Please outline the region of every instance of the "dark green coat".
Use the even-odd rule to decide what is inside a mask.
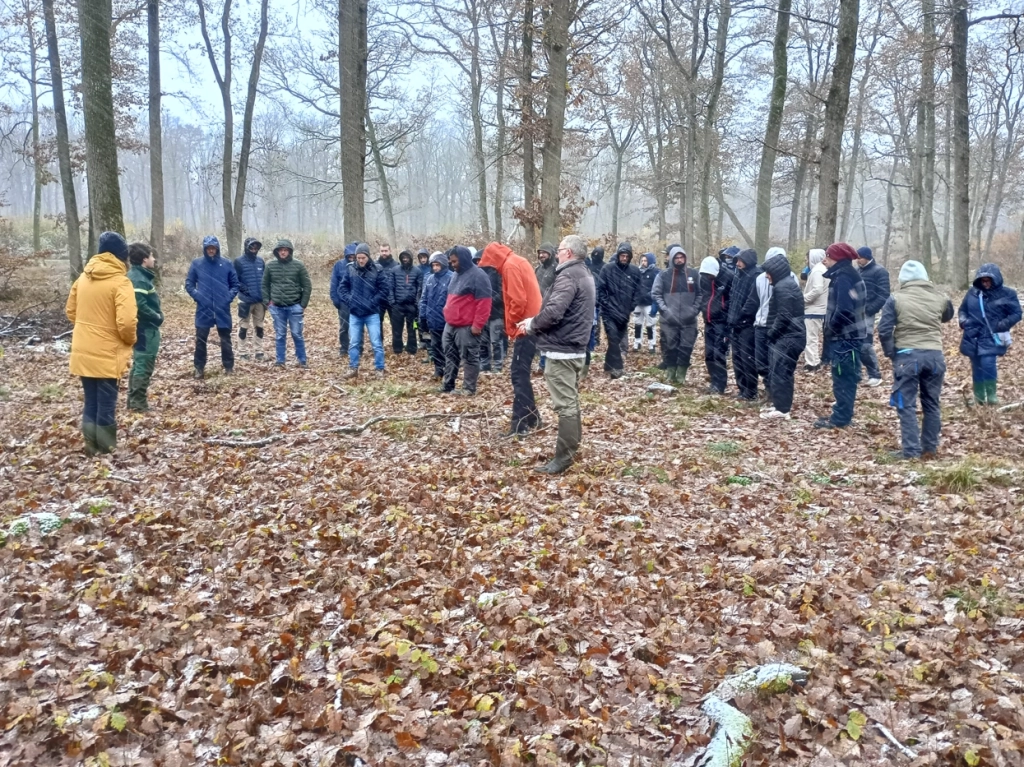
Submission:
[[[278,306],[289,306],[299,303],[304,310],[311,299],[311,281],[307,270],[303,263],[290,256],[283,261],[275,256],[266,263],[262,285],[263,299]]]
[[[162,313],[160,299],[154,287],[153,279],[154,273],[150,270],[138,265],[133,265],[127,275],[133,286],[136,298],[138,315],[138,327],[140,331],[144,328],[156,328],[162,325],[164,318]]]

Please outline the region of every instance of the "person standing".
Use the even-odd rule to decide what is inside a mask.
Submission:
[[[308,367],[304,335],[304,312],[311,298],[312,286],[308,272],[303,262],[294,258],[291,240],[280,239],[273,251],[274,259],[266,266],[262,286],[262,293],[268,301],[274,324],[275,338],[275,367],[284,367],[288,332],[292,335],[296,357],[301,368]]]
[[[341,281],[346,271],[350,268],[354,261],[356,248],[359,244],[354,242],[344,246],[343,257],[333,264],[329,292],[331,300],[337,311],[339,322],[339,357],[347,357],[349,345],[349,307],[342,302],[340,290]]]
[[[460,366],[463,370],[463,388],[459,393],[465,396],[475,396],[479,373],[479,344],[481,335],[490,315],[491,301],[491,284],[485,273],[473,263],[471,250],[463,246],[454,246],[449,253],[449,265],[455,274],[449,285],[447,298],[444,309],[445,326],[443,334],[443,346],[445,357],[444,377],[439,392],[454,393]]]
[[[755,362],[756,374],[763,383],[764,387],[764,396],[767,400],[771,401],[770,384],[770,344],[767,336],[773,289],[773,284],[762,267],[762,271],[755,280],[755,291],[757,295],[758,306],[754,321]],[[771,258],[780,255],[788,261],[787,255],[784,249],[780,247],[771,247],[766,254],[765,264]]]
[[[904,263],[898,275],[900,290],[887,299],[881,312],[878,333],[883,352],[893,363],[894,381],[889,405],[897,409],[900,425],[902,450],[893,457],[910,459],[935,457],[941,429],[940,397],[946,366],[942,349],[942,324],[950,321],[954,314],[951,301],[930,282],[925,267],[919,262],[911,260]],[[919,393],[923,415],[923,431],[917,421],[917,401]]]
[[[385,294],[383,298],[382,307],[380,312],[381,326],[383,329],[383,323],[384,315],[387,314],[391,320],[392,328],[395,324],[395,318],[391,316],[389,300],[389,290],[390,272],[398,266],[391,253],[390,243],[383,243],[378,246],[378,257],[376,263],[377,268],[385,275]]]
[[[727,365],[728,339],[727,311],[728,291],[731,281],[731,274],[724,271],[719,260],[711,255],[702,260],[699,272],[700,280],[701,312],[704,328],[705,362],[710,381],[707,393],[720,395],[724,394],[727,383]]]
[[[597,286],[597,299],[604,322],[608,345],[604,363],[604,369],[612,379],[620,378],[624,372],[622,345],[625,338],[630,317],[635,306],[639,304],[640,290],[640,272],[638,267],[632,264],[633,250],[630,242],[621,242],[617,248],[614,260],[603,267]]]
[[[696,270],[687,267],[687,255],[681,246],[674,244],[669,246],[670,267],[659,274],[652,288],[652,297],[660,317],[662,346],[664,351],[668,383],[678,385],[684,385],[698,333],[697,320],[701,305],[700,276]]]
[[[766,320],[766,338],[769,345],[769,382],[768,387],[771,405],[759,414],[762,419],[789,419],[793,401],[795,369],[806,344],[806,326],[804,320],[804,297],[785,255],[779,247],[769,250],[771,257],[764,262],[764,274],[771,285],[768,314]]]
[[[539,246],[537,253],[538,264],[535,270],[535,275],[541,291],[542,296],[549,290],[554,280],[554,274],[557,263],[556,252],[556,248],[551,243],[545,242]]]
[[[744,249],[735,258],[735,272],[730,294],[727,317],[732,350],[733,368],[738,390],[737,398],[746,402],[755,402],[758,396],[754,323],[759,307],[759,297],[756,290],[756,278],[762,273],[757,263],[757,252],[752,249]]]
[[[249,344],[254,342],[256,349],[255,358],[260,361],[264,357],[262,345],[264,336],[265,306],[262,293],[262,284],[265,267],[265,261],[258,254],[262,247],[261,242],[255,238],[250,237],[245,239],[242,254],[234,259],[234,265],[238,279],[239,288],[237,313],[240,321],[238,331],[240,359],[249,359]],[[250,340],[248,334],[250,323],[255,331],[255,342]]]
[[[588,262],[588,266],[595,281],[595,287],[600,279],[600,274],[605,264],[605,251],[603,246],[597,246],[591,251]],[[600,324],[600,312],[599,308],[595,310],[595,318],[593,326],[591,342],[588,347],[588,351],[594,351],[600,342],[601,327]]]
[[[825,276],[826,268],[823,262],[826,255],[824,249],[810,249],[808,257],[809,270],[805,279],[804,296],[804,313],[806,329],[806,345],[804,353],[805,366],[804,370],[811,372],[820,369],[822,362],[823,325],[828,302],[829,281]]]
[[[415,355],[417,350],[417,342],[415,326],[418,315],[418,303],[422,287],[422,274],[418,266],[413,265],[413,256],[411,250],[403,250],[399,255],[399,264],[387,273],[388,295],[392,328],[392,347],[395,355],[401,355],[403,349],[410,355]]]
[[[483,251],[478,252],[478,257],[474,260],[477,264],[487,275],[491,285],[491,295],[492,299],[490,315],[481,337],[481,372],[503,372],[505,349],[505,326],[504,289],[501,273],[493,266],[482,264],[483,255],[486,251],[486,246]]]
[[[341,303],[350,308],[349,322],[350,338],[348,351],[350,367],[343,378],[349,379],[357,377],[362,349],[364,327],[368,332],[374,355],[374,363],[378,377],[384,378],[385,361],[382,337],[380,312],[387,290],[384,273],[371,261],[369,244],[359,243],[356,248],[354,265],[347,269],[343,275],[339,288]]]
[[[81,428],[85,443],[85,453],[90,456],[113,452],[116,446],[116,410],[119,380],[131,364],[132,348],[137,340],[138,308],[132,284],[127,277],[128,247],[122,235],[112,232],[103,232],[99,237],[97,254],[89,259],[80,277],[73,283],[65,308],[67,318],[74,325],[69,366],[71,374],[81,378],[84,400]]]
[[[447,299],[448,288],[454,273],[449,269],[448,260],[442,252],[435,252],[430,258],[431,274],[424,283],[419,308],[420,326],[428,330],[430,339],[427,347],[429,360],[433,363],[435,381],[443,378],[445,360],[443,346],[443,334],[445,326],[444,309]]]
[[[154,371],[160,340],[160,327],[164,320],[160,300],[154,286],[156,259],[153,249],[145,243],[137,242],[128,246],[128,259],[131,266],[127,275],[133,286],[137,305],[137,338],[133,351],[133,362],[129,376],[128,397],[128,409],[137,412],[149,411],[147,396],[149,384]]]
[[[203,256],[192,261],[185,283],[185,290],[196,303],[195,323],[196,329],[196,341],[194,355],[194,378],[200,380],[204,378],[208,354],[208,339],[211,330],[216,327],[219,338],[222,364],[227,375],[233,374],[234,360],[231,336],[232,324],[230,306],[240,290],[237,273],[232,263],[220,255],[220,248],[218,238],[211,235],[203,239]]]
[[[655,332],[657,306],[654,302],[651,294],[654,283],[660,272],[656,265],[656,256],[652,253],[646,253],[641,257],[639,269],[641,277],[640,282],[639,301],[632,313],[632,320],[634,328],[634,351],[639,351],[643,344],[643,335],[646,330],[648,350],[652,355],[656,349]]]
[[[972,286],[965,296],[958,310],[958,321],[963,334],[959,351],[970,359],[973,381],[974,399],[977,404],[997,405],[997,359],[1004,356],[1011,342],[1009,331],[1022,319],[1022,311],[1016,291],[1004,285],[1002,274],[997,264],[988,263],[981,266],[977,271]]]
[[[519,324],[528,318],[535,317],[541,309],[542,299],[540,288],[535,274],[528,261],[501,243],[493,242],[484,247],[481,265],[484,269],[493,268],[501,275],[505,328],[508,336],[513,342],[512,358],[509,366],[513,397],[511,425],[505,436],[518,436],[540,427],[541,419],[536,406],[531,377],[532,363],[536,353],[537,337],[521,330]]]
[[[861,363],[860,357],[866,334],[865,305],[866,288],[853,262],[858,254],[848,243],[834,243],[827,248],[824,263],[826,267],[825,278],[829,279],[828,302],[823,326],[827,359],[830,364],[835,403],[829,418],[819,418],[814,424],[814,428],[833,429],[845,428],[852,420],[860,375]]]
[[[417,253],[418,267],[421,273],[421,295],[427,279],[433,273],[430,262],[431,253],[425,248],[420,248]],[[425,352],[424,364],[430,364],[431,360],[430,353],[430,348],[431,338],[429,329],[417,319],[417,328],[419,339],[419,345]],[[419,304],[420,297],[417,297],[417,308]]]
[[[587,249],[585,241],[577,235],[570,235],[563,239],[557,251],[558,264],[554,283],[544,299],[538,314],[519,323],[520,330],[537,335],[537,346],[546,353],[545,381],[551,397],[552,405],[558,415],[558,432],[554,458],[536,471],[555,475],[563,472],[573,463],[582,439],[582,422],[579,395],[579,388],[596,305],[596,290],[593,277],[585,263]]]
[[[867,292],[865,300],[865,311],[866,333],[865,343],[861,350],[869,387],[877,387],[882,383],[880,367],[874,347],[874,337],[875,319],[891,294],[889,274],[886,269],[878,265],[875,261],[870,247],[864,246],[857,250],[857,264]]]

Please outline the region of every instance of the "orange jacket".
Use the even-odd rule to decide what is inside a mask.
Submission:
[[[70,361],[70,372],[77,376],[96,378],[120,378],[131,364],[137,329],[137,305],[133,286],[127,276],[127,265],[109,252],[92,256],[86,265],[82,275],[73,284],[66,305],[66,315],[74,325]]]
[[[523,335],[516,326],[519,321],[536,316],[541,310],[542,298],[538,282],[533,268],[527,260],[513,252],[509,247],[497,242],[491,242],[485,248],[479,265],[494,267],[501,275],[505,314],[506,332],[510,340]]]

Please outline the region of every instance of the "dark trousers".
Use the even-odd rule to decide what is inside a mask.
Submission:
[[[444,375],[445,357],[443,346],[443,330],[436,330],[430,329],[429,334],[430,341],[428,348],[428,353],[433,364],[435,377],[440,377]]]
[[[848,348],[848,344],[833,345],[830,345],[830,359],[833,388],[833,394],[836,400],[830,420],[834,426],[845,427],[852,421],[858,384],[861,379],[861,366],[859,346],[855,348]]]
[[[113,426],[116,422],[116,409],[118,393],[118,380],[114,379],[81,377],[84,397],[83,424],[89,424],[99,426]]]
[[[605,357],[604,368],[606,372],[623,370],[624,366],[622,352],[622,343],[626,335],[629,321],[628,317],[620,321],[605,314],[604,321],[608,343],[608,347]]]
[[[732,341],[732,354],[734,374],[741,398],[754,399],[757,395],[757,374],[755,354],[755,334],[753,326],[733,327],[730,333]]]
[[[523,434],[538,425],[540,418],[536,405],[534,391],[531,379],[532,363],[536,353],[537,343],[537,336],[530,335],[517,338],[514,342],[510,366],[510,376],[513,393],[511,432]]]
[[[973,383],[981,383],[998,380],[998,369],[997,365],[998,357],[994,355],[985,355],[969,357],[971,367]]]
[[[868,333],[861,347],[861,360],[864,366],[866,374],[869,379],[873,378],[877,379],[881,378],[881,373],[878,358],[874,348],[874,338],[875,316],[870,315],[865,318]]]
[[[460,367],[463,369],[463,389],[475,394],[480,370],[479,361],[479,336],[473,334],[471,326],[456,327],[446,324],[443,335],[443,344],[445,359],[443,387],[447,391],[454,391]]]
[[[350,338],[349,335],[349,310],[347,306],[343,305],[337,308],[339,321],[339,356],[347,358]]]
[[[916,459],[924,452],[935,453],[938,447],[941,428],[941,411],[939,402],[946,368],[943,353],[937,350],[911,350],[896,354],[893,362],[894,381],[890,405],[898,409],[903,457]],[[919,393],[923,417],[923,429],[917,422],[917,403]]]
[[[698,331],[696,320],[691,324],[684,325],[662,324],[661,331],[662,349],[666,366],[669,368],[678,367],[690,368],[692,353],[695,345]]]
[[[715,324],[705,324],[704,329],[705,355],[705,363],[710,379],[710,387],[718,393],[723,393],[727,385],[727,367],[728,335],[726,326]]]
[[[160,335],[159,327],[140,327],[137,332],[137,341],[133,350],[133,362],[129,377],[128,396],[128,406],[131,410],[148,410],[147,396],[149,384],[155,368],[155,363],[159,347]]]
[[[392,337],[392,346],[395,354],[401,354],[404,348],[407,353],[414,355],[417,350],[417,341],[415,329],[415,322],[419,312],[415,305],[399,305],[388,310],[391,323]],[[407,339],[403,344],[403,330]]]
[[[755,326],[755,366],[757,374],[764,383],[766,390],[770,391],[770,345],[767,338],[767,327]]]
[[[212,327],[196,327],[196,342],[194,356],[194,365],[199,371],[206,368],[208,354],[208,338]],[[222,364],[225,370],[232,370],[234,362],[231,335],[231,328],[217,328],[220,344]]]
[[[792,409],[795,371],[800,356],[803,351],[805,344],[801,339],[793,339],[784,337],[769,346],[769,389],[773,408],[779,412],[788,413]]]
[[[506,342],[505,325],[503,317],[489,320],[482,330],[480,345],[481,369],[487,371],[493,370],[497,372],[502,371],[506,352]]]

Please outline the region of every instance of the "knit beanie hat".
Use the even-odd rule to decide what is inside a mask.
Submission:
[[[115,232],[108,231],[101,234],[98,241],[98,253],[110,253],[123,262],[127,262],[129,254],[127,244],[123,236]]]
[[[927,270],[923,264],[914,260],[909,260],[903,264],[898,275],[898,279],[901,284],[911,281],[918,280],[929,280]]]
[[[712,256],[708,256],[701,262],[700,271],[701,274],[707,274],[712,276],[716,276],[719,274],[721,267],[718,259]]]
[[[867,246],[863,246],[857,249],[857,254],[858,258],[868,260],[870,261],[873,260],[873,254],[871,248]]]
[[[826,250],[827,257],[835,261],[854,260],[858,258],[857,252],[848,244],[844,242],[830,244]]]
[[[363,254],[367,256],[371,256],[371,251],[369,245],[366,243],[358,243],[355,249],[355,255]]]

